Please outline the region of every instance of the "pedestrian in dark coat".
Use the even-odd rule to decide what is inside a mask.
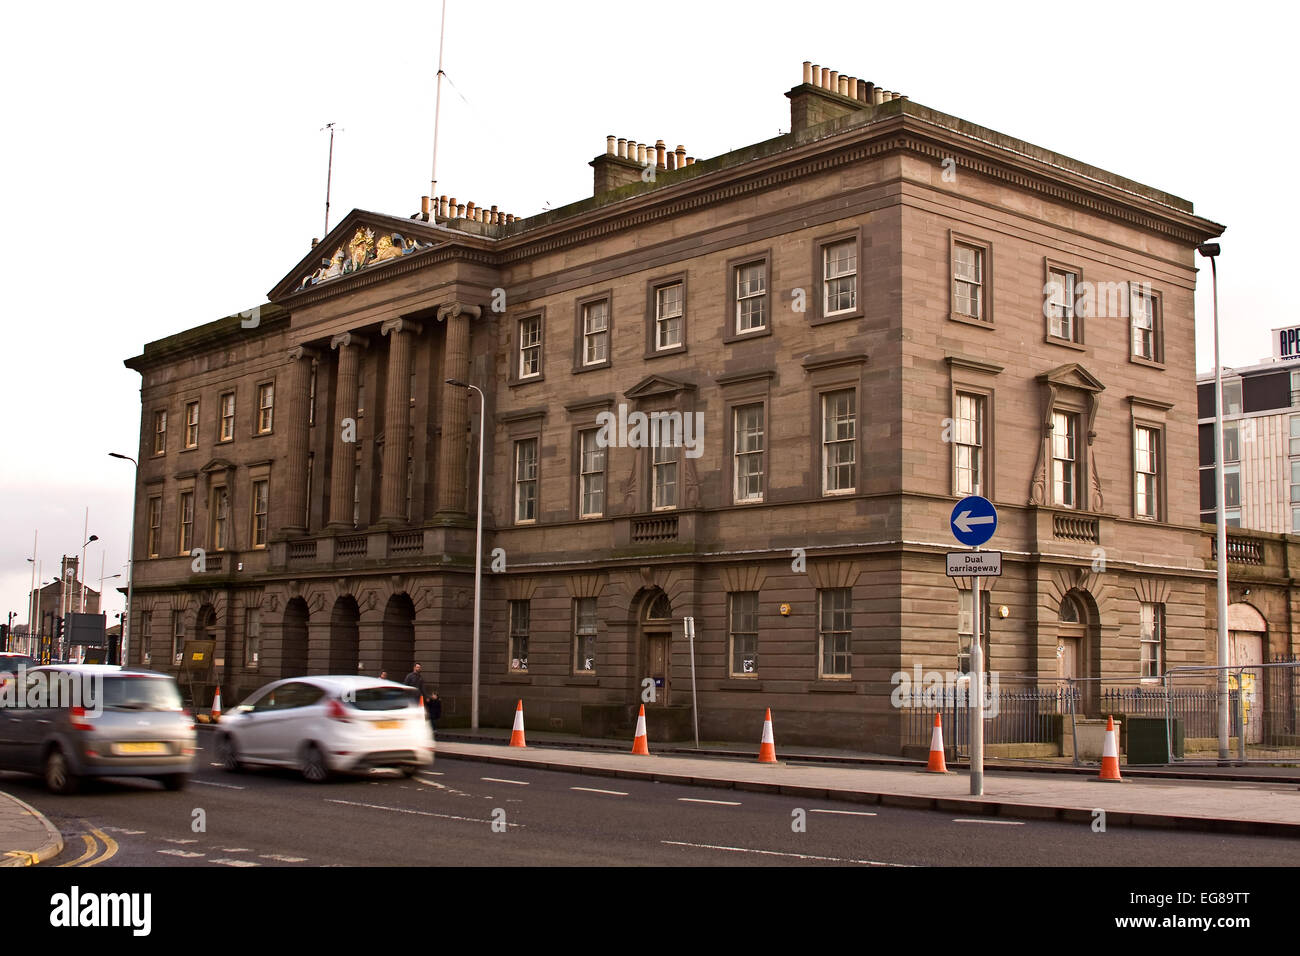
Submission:
[[[436,732],[438,719],[442,716],[442,704],[435,689],[430,695],[426,705],[432,729]]]
[[[421,665],[417,663],[413,665],[413,671],[407,675],[403,683],[414,688],[424,697],[424,679],[421,673]]]

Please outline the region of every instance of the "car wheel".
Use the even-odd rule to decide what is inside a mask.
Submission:
[[[305,779],[313,783],[323,783],[329,778],[330,773],[323,754],[315,744],[307,744],[302,751],[301,766],[301,771]]]
[[[179,791],[184,789],[188,782],[189,776],[186,774],[170,774],[158,778],[167,791]]]
[[[74,793],[77,789],[79,781],[77,776],[73,773],[66,757],[58,746],[50,750],[46,757],[43,770],[44,781],[50,792],[61,795]]]
[[[403,777],[410,778],[414,776],[418,772],[419,768],[416,766],[409,765],[398,768]]]
[[[244,765],[240,760],[233,739],[229,733],[219,734],[216,744],[216,754],[225,771],[236,773],[240,772],[244,769]]]

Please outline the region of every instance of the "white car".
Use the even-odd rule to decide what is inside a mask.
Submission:
[[[394,682],[359,676],[314,676],[285,679],[265,686],[220,719],[216,742],[217,757],[228,771],[236,772],[248,765],[288,766],[298,769],[309,782],[321,783],[334,773],[357,772],[377,768],[395,768],[408,776],[433,764],[434,743],[423,700],[417,690]]]

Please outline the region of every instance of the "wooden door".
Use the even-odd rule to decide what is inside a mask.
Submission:
[[[659,705],[667,705],[669,696],[669,659],[670,635],[666,633],[646,633],[646,655],[644,675],[654,681],[654,697],[652,702]]]

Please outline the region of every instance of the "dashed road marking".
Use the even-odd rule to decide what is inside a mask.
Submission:
[[[259,854],[259,858],[288,863],[297,863],[306,862],[307,858],[291,856],[279,854]]]
[[[520,781],[516,780],[490,777],[481,777],[480,780],[486,782],[495,782],[522,786],[529,785],[529,781]]]
[[[571,790],[585,792],[610,795],[627,796],[628,792],[608,790],[595,788],[579,787],[570,787]]]
[[[130,829],[120,827],[106,826],[101,829],[108,832],[118,833],[128,835],[140,835],[146,833],[144,830]]]
[[[734,852],[739,852],[816,861],[848,863],[863,865],[906,868],[911,865],[878,861],[842,858],[775,851],[749,848],[688,843],[676,841],[659,841],[665,845],[671,845]]]
[[[951,822],[958,823],[966,823],[1015,826],[1025,826],[1024,822],[1020,821],[968,818],[954,818]]]
[[[212,863],[238,867],[257,867],[263,865],[252,860],[229,859],[213,859]]]
[[[201,785],[236,790],[242,790],[247,789],[243,786],[196,779],[190,783]]]
[[[205,856],[205,854],[200,852],[193,852],[176,849],[161,849],[156,851],[158,854],[169,855],[187,859],[198,858]]]
[[[728,801],[679,797],[678,802],[689,802],[705,804],[732,806],[738,806],[743,805],[739,802],[735,801]]]
[[[414,815],[418,815],[484,824],[492,824],[497,821],[487,819],[466,817],[462,816],[379,805],[336,799],[328,799],[324,802],[327,802]],[[505,822],[505,826],[513,828],[524,828],[523,824]]]
[[[243,853],[252,852],[252,848],[220,848],[223,853]]]
[[[198,839],[186,838],[163,838],[164,842],[172,843],[182,845],[194,844],[198,842]]]
[[[863,816],[871,817],[878,816],[876,812],[855,811],[847,810],[813,808],[809,812],[838,815]]]

